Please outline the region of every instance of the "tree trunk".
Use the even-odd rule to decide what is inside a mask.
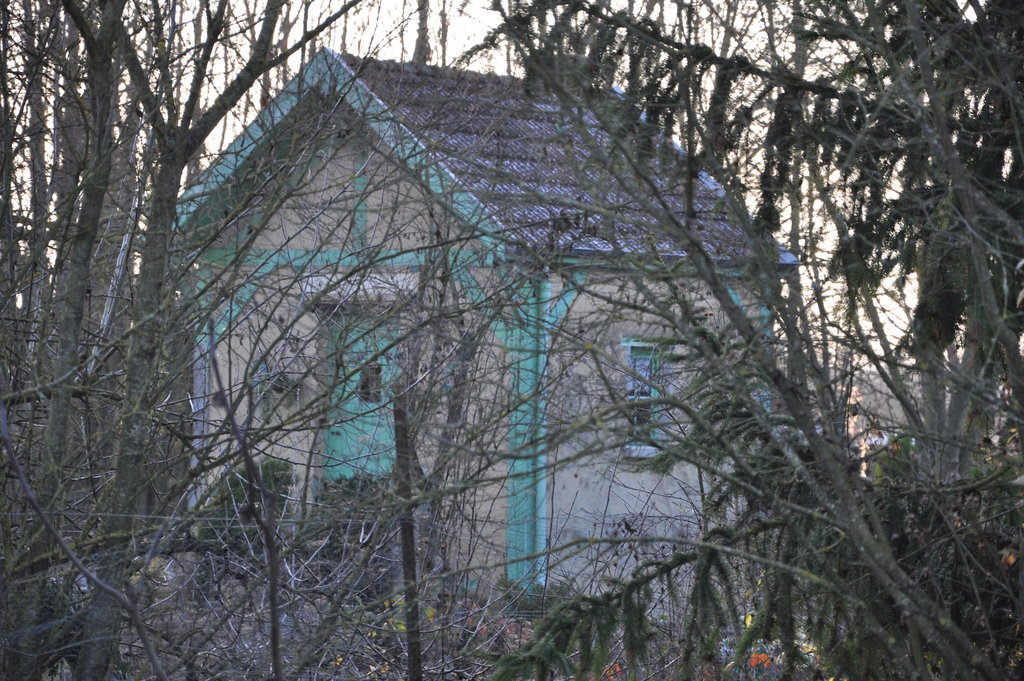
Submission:
[[[420,64],[424,64],[428,63],[431,57],[431,53],[428,28],[429,6],[428,0],[418,0],[417,12],[418,21],[417,35],[412,62]]]
[[[404,589],[404,601],[407,650],[407,668],[409,681],[423,681],[422,652],[418,597],[415,528],[415,504],[412,487],[412,468],[416,459],[414,440],[410,425],[409,395],[407,390],[400,389],[394,399],[396,493],[402,506],[398,520],[399,528]]]

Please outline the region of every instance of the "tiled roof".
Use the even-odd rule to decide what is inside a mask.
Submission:
[[[654,250],[664,256],[685,256],[684,246],[671,236],[677,228],[667,214],[697,232],[711,258],[728,262],[746,251],[743,232],[729,220],[721,204],[721,191],[705,176],[693,184],[693,216],[686,220],[686,183],[681,181],[685,157],[674,145],[647,141],[647,155],[635,153],[644,143],[623,124],[613,140],[608,131],[625,118],[623,100],[614,100],[599,113],[595,107],[579,108],[562,107],[553,95],[528,90],[521,79],[459,70],[337,55],[427,153],[479,201],[512,241],[528,247],[578,253],[639,253]],[[658,170],[647,171],[636,166],[637,162]]]

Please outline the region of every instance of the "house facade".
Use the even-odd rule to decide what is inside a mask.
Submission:
[[[716,301],[692,274],[691,253],[695,243],[723,276],[736,279],[736,300],[748,301],[740,273],[746,238],[724,212],[722,191],[706,177],[684,182],[685,165],[674,146],[654,143],[622,101],[565,107],[555,95],[513,78],[350,57],[326,50],[319,52],[212,165],[182,202],[182,224],[195,233],[197,282],[211,317],[197,355],[194,391],[210,437],[226,433],[225,421],[241,419],[260,440],[260,454],[294,467],[288,502],[296,513],[306,512],[326,487],[388,480],[397,466],[407,468],[419,496],[446,519],[437,541],[447,553],[445,565],[502,565],[513,583],[582,579],[579,566],[596,551],[615,551],[614,536],[685,534],[701,503],[701,481],[694,465],[661,457],[664,439],[686,430],[686,390],[699,366],[686,358],[677,320],[683,314],[716,333],[728,325]],[[225,400],[205,400],[223,387]],[[641,558],[624,556],[621,569]]]

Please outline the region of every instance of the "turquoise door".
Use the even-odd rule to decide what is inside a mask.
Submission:
[[[332,329],[332,350],[334,378],[328,428],[325,434],[326,469],[328,480],[347,479],[363,475],[383,475],[390,471],[394,457],[394,426],[391,388],[396,372],[390,338],[387,328],[361,324]]]

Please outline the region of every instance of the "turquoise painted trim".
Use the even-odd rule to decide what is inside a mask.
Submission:
[[[660,412],[659,404],[665,396],[663,352],[676,344],[671,340],[639,336],[626,336],[620,342],[627,351],[627,379],[629,388],[624,395],[625,404],[629,405],[628,410],[630,422],[626,445],[644,447],[659,439],[663,435],[659,427],[663,425]],[[639,363],[642,359],[646,364],[646,369],[641,369]],[[636,417],[646,412],[643,422]]]
[[[762,304],[759,308],[759,317],[762,330],[767,337],[771,338],[771,312],[769,308],[766,304]]]
[[[236,317],[248,304],[258,290],[262,288],[260,280],[274,269],[268,265],[251,272],[245,283],[236,290],[224,304],[224,308],[213,324],[215,339],[223,338],[228,332],[233,324]]]
[[[227,332],[236,316],[248,303],[259,288],[262,278],[280,268],[341,270],[348,268],[366,268],[370,266],[383,266],[401,268],[416,271],[422,266],[426,250],[400,251],[381,250],[376,252],[374,260],[368,263],[364,254],[345,252],[338,249],[311,250],[301,249],[249,249],[240,260],[234,249],[215,249],[207,252],[201,262],[209,266],[203,270],[214,267],[234,266],[242,268],[246,280],[226,303],[222,304],[223,309],[214,321],[214,332],[219,339]],[[486,298],[482,287],[470,271],[473,266],[479,266],[483,254],[473,251],[449,253],[456,278],[464,287],[467,294],[475,304],[482,304]],[[216,304],[210,312],[213,317]]]
[[[583,278],[583,273],[576,273],[563,287],[560,295],[552,300],[550,281],[546,278],[540,281],[530,281],[521,286],[518,322],[510,329],[503,324],[495,327],[512,359],[511,390],[513,405],[510,417],[509,448],[508,502],[506,537],[507,576],[511,583],[523,585],[543,584],[546,578],[548,538],[546,442],[546,401],[544,385],[552,333],[568,311],[576,297]]]
[[[536,561],[536,580],[542,581],[546,580],[549,517],[547,507],[547,486],[548,480],[546,456],[546,400],[543,384],[537,391],[537,403],[539,431],[536,440],[538,447],[536,455],[535,468],[538,472],[536,497],[538,501],[534,521],[536,532],[536,546],[540,554]],[[540,377],[542,381],[547,368],[552,334],[564,318],[576,298],[585,278],[583,272],[575,271],[568,281],[564,281],[560,296],[547,302],[551,295],[550,281],[545,278],[540,291],[540,302],[547,305],[543,318],[543,325],[540,335],[539,360],[543,362]]]
[[[568,268],[577,268],[582,267],[593,270],[617,270],[624,269],[607,263],[615,262],[612,257],[616,254],[595,252],[589,255],[575,254],[559,255],[555,257],[559,265]],[[714,270],[718,276],[730,279],[749,279],[749,275],[744,269],[737,267],[733,264],[723,264],[715,263]],[[698,276],[697,270],[691,265],[687,263],[686,258],[680,258],[675,264],[660,268],[665,272],[671,270],[673,275],[682,277],[691,276]],[[634,276],[638,273],[643,276],[645,270],[632,267],[628,269]]]
[[[332,377],[333,386],[328,426],[324,434],[325,474],[329,480],[349,479],[364,475],[382,476],[391,471],[395,455],[393,391],[398,369],[395,359],[395,336],[389,324],[377,326],[377,319],[357,323],[343,338],[341,329],[332,327],[329,339],[332,355],[344,356],[350,364],[335,364],[339,372]],[[364,386],[362,382],[372,367],[376,367],[379,383]],[[367,393],[363,394],[364,387],[368,387]]]
[[[767,336],[771,336],[771,313],[768,307],[763,303],[758,310],[758,318],[760,322],[761,331]],[[729,286],[727,290],[731,300],[736,305],[742,310],[744,308],[744,304],[735,288]]]
[[[403,267],[415,269],[422,265],[422,251],[398,250],[375,250],[372,259],[368,260],[366,253],[343,251],[339,249],[249,249],[239,261],[237,253],[232,249],[217,249],[208,251],[203,260],[211,266],[225,266],[232,265],[250,269],[268,266],[272,269],[288,267],[293,268],[359,268],[364,269],[374,266]]]
[[[548,329],[553,329],[559,325],[578,295],[585,278],[585,273],[579,270],[574,270],[568,280],[563,282],[563,286],[559,296],[551,301],[545,314],[545,323]]]
[[[178,205],[177,225],[179,229],[184,227],[192,216],[216,190],[229,182],[259,146],[265,134],[274,127],[293,110],[304,92],[314,90],[326,95],[337,88],[337,72],[336,61],[330,50],[322,50],[316,54],[304,68],[259,113],[200,176],[199,181],[184,191]]]
[[[760,324],[760,330],[767,340],[771,338],[771,315],[770,311],[766,305],[762,304],[759,308],[758,312],[758,316]],[[755,387],[753,391],[753,396],[766,410],[770,410],[771,404],[771,397],[767,385],[762,385],[759,387]],[[728,289],[730,298],[734,304],[743,309],[743,303],[738,293],[731,285]]]
[[[517,585],[536,582],[541,575],[540,566],[536,557],[539,552],[536,527],[540,506],[540,476],[542,424],[542,360],[541,339],[543,312],[540,282],[529,281],[518,289],[518,323],[510,330],[509,339],[511,343],[509,349],[512,360],[511,391],[513,406],[510,417],[506,543],[507,572],[509,580]]]
[[[355,248],[362,249],[367,246],[367,200],[365,195],[368,184],[368,180],[366,176],[366,167],[368,159],[367,141],[360,137],[356,137],[353,142],[356,147],[356,154],[357,164],[360,170],[353,179],[353,189],[355,196],[353,219],[352,240]]]
[[[261,286],[261,279],[277,269],[288,267],[300,270],[307,268],[333,268],[354,267],[362,263],[356,254],[343,255],[339,250],[314,251],[295,249],[255,249],[248,252],[240,265],[246,269],[244,282],[225,304],[225,308],[214,323],[214,330],[217,338],[223,337],[230,327],[236,315],[245,307]],[[420,258],[418,253],[405,251],[387,254],[374,264],[413,268],[419,266]],[[210,252],[208,262],[221,265],[232,264],[236,255],[229,248],[216,252]]]
[[[731,286],[727,287],[729,296],[732,302],[742,310],[743,308],[743,303],[737,291]]]
[[[642,347],[655,348],[673,346],[678,342],[670,338],[663,338],[647,336],[627,336],[622,337],[619,344],[623,347]]]
[[[248,249],[241,258],[234,249],[209,249],[199,262],[211,267],[236,266],[249,269],[271,264],[275,267],[321,267],[336,266],[340,268],[357,268],[366,269],[373,266],[406,267],[415,270],[424,265],[424,257],[433,249],[427,247],[410,250],[373,249],[368,254],[365,250],[361,253],[338,249],[288,249],[284,248]],[[485,253],[468,249],[450,251],[448,256],[452,266],[461,271],[468,268],[477,268],[487,266],[483,261]],[[481,288],[475,279],[467,280],[476,288]]]
[[[766,340],[770,341],[772,336],[771,323],[771,312],[767,305],[762,304],[759,309],[759,314],[762,332]],[[770,412],[771,404],[771,393],[766,382],[761,388],[756,391],[755,396],[765,410]]]

